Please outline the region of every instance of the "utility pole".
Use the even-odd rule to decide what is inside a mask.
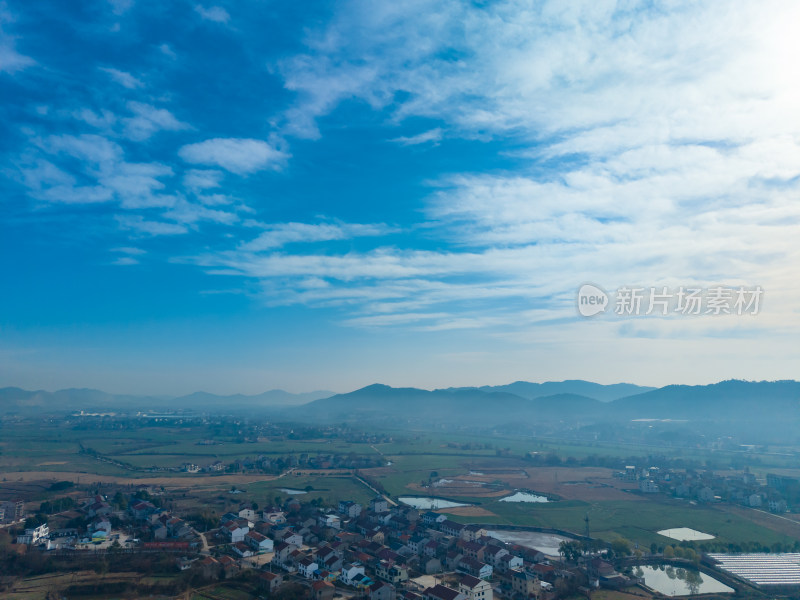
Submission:
[[[587,512],[584,519],[585,523],[585,535],[588,539],[590,536],[590,532],[589,517],[588,512]]]

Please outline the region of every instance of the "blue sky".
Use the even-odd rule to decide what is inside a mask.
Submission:
[[[800,179],[800,47],[794,29],[800,10],[794,2],[739,3],[557,2],[416,0],[408,2],[154,2],[142,0],[19,2],[0,1],[0,192],[3,214],[0,224],[0,384],[34,388],[90,387],[133,393],[244,392],[272,389],[346,391],[372,383],[427,387],[583,378],[608,383],[703,383],[728,378],[797,378],[800,286]],[[757,315],[578,315],[576,290],[589,281],[611,292],[623,286],[763,288],[763,302]]]

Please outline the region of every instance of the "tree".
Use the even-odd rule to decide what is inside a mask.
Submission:
[[[671,545],[667,545],[663,550],[663,554],[664,558],[674,558],[675,554],[673,547]]]
[[[631,547],[631,543],[629,540],[622,538],[616,538],[611,544],[611,549],[616,557],[620,557],[629,556],[632,552]]]
[[[128,501],[124,494],[118,491],[113,498],[113,504],[121,510],[126,510],[128,506]]]
[[[568,562],[576,563],[583,553],[583,544],[578,541],[562,541],[559,546],[559,554]]]

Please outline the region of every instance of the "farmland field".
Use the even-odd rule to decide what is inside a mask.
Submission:
[[[14,428],[5,423],[2,430],[0,474],[12,495],[23,492],[27,484],[43,489],[50,482],[64,479],[82,483],[146,483],[201,494],[192,501],[201,509],[204,500],[220,503],[233,486],[246,492],[248,498],[260,503],[271,502],[276,496],[287,497],[280,488],[311,489],[299,498],[304,501],[320,500],[329,506],[344,498],[366,503],[374,493],[348,469],[317,469],[302,466],[284,470],[284,475],[252,471],[188,474],[178,470],[183,463],[207,464],[265,457],[334,455],[367,458],[383,466],[360,469],[358,473],[386,491],[391,496],[434,496],[472,505],[446,510],[455,520],[501,525],[517,525],[550,528],[583,533],[587,514],[592,535],[608,540],[621,536],[643,545],[670,543],[656,532],[667,528],[688,527],[712,533],[720,543],[792,544],[800,539],[800,525],[790,516],[782,518],[734,505],[694,505],[659,494],[640,495],[636,483],[615,477],[615,469],[604,467],[542,465],[526,458],[529,452],[575,458],[597,455],[627,457],[634,450],[629,446],[606,446],[484,436],[388,431],[383,442],[367,443],[331,438],[293,440],[282,438],[244,441],[233,432],[224,434],[209,425],[141,427],[118,431],[51,424],[41,428],[23,424]],[[541,504],[510,503],[499,500],[519,489],[547,496],[553,501]],[[774,457],[773,467],[786,469],[786,457]],[[723,457],[722,463],[734,461],[735,456]],[[703,450],[690,453],[702,457]],[[719,455],[704,454],[717,460]]]

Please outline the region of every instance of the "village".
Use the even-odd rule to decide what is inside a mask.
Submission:
[[[280,506],[260,508],[251,503],[241,502],[239,509],[222,515],[207,531],[201,531],[178,514],[160,508],[160,490],[142,486],[133,493],[96,494],[69,511],[74,527],[55,529],[31,519],[15,541],[28,547],[28,552],[85,554],[89,558],[107,553],[163,553],[174,557],[175,571],[191,571],[196,581],[208,582],[248,578],[263,595],[297,597],[297,593],[319,600],[343,598],[451,600],[534,599],[550,600],[598,587],[620,588],[637,582],[617,572],[611,560],[616,554],[598,542],[594,548],[607,554],[573,552],[580,542],[570,542],[561,556],[548,556],[533,548],[505,543],[488,535],[485,526],[459,523],[436,511],[423,512],[408,506],[396,505],[384,496],[376,496],[366,506],[344,499],[334,507],[319,507],[290,498]]]

